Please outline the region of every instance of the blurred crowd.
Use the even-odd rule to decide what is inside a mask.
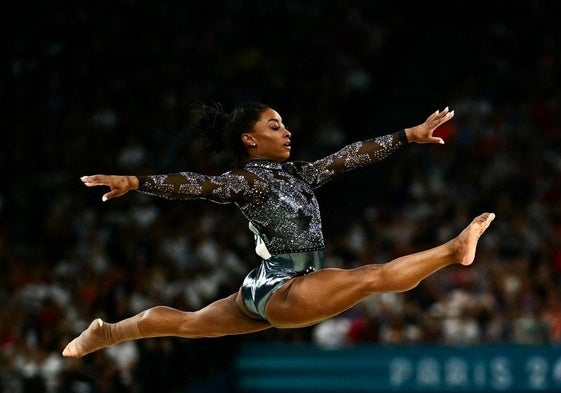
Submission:
[[[164,4],[132,1],[37,5],[37,11],[12,28],[13,38],[3,55],[0,97],[6,113],[0,163],[4,185],[0,194],[0,392],[185,392],[226,371],[238,345],[245,341],[311,342],[329,348],[363,344],[561,344],[561,91],[561,30],[555,19],[560,10],[559,2],[514,2],[513,21],[487,11],[473,24],[461,24],[470,13],[441,20],[428,16],[419,22],[414,11],[381,2],[313,1]],[[327,267],[350,267],[383,262],[448,241],[481,211],[495,211],[497,218],[481,242],[473,266],[444,268],[407,293],[375,295],[338,317],[307,329],[271,330],[248,336],[207,340],[152,339],[123,344],[77,360],[61,358],[61,349],[96,316],[113,322],[158,304],[192,311],[237,290],[245,274],[258,263],[247,222],[234,206],[201,201],[169,201],[134,193],[102,204],[103,189],[84,189],[78,177],[93,173],[150,174],[188,170],[214,175],[228,168],[219,156],[209,156],[188,127],[188,105],[198,100],[223,102],[226,108],[245,100],[264,101],[277,109],[293,133],[293,159],[314,160],[358,139],[378,136],[420,123],[431,112],[448,104],[457,115],[437,132],[447,140],[444,146],[411,145],[371,168],[358,170],[317,191],[325,224]]]

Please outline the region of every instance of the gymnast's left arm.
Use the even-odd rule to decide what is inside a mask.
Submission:
[[[409,143],[433,143],[444,144],[443,138],[433,136],[434,130],[454,116],[454,112],[446,108],[442,111],[437,111],[432,114],[421,124],[395,133],[349,144],[337,152],[314,162],[303,165],[299,168],[300,175],[314,187],[319,187],[338,175],[354,169],[370,165],[381,160]]]

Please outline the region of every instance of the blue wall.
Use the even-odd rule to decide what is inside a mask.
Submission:
[[[243,392],[407,392],[415,391],[436,392],[452,392],[456,391],[471,392],[495,391],[522,392],[561,392],[561,346],[484,346],[462,347],[428,346],[409,347],[389,346],[369,346],[332,350],[324,350],[308,345],[252,344],[244,347],[236,364],[238,391]]]

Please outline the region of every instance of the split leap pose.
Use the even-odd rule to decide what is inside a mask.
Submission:
[[[250,333],[270,328],[298,328],[312,325],[339,314],[374,293],[407,291],[417,286],[420,281],[445,266],[456,263],[468,266],[474,261],[478,240],[494,218],[494,213],[484,213],[474,218],[457,237],[431,249],[397,258],[384,264],[371,264],[352,269],[322,268],[324,243],[318,204],[313,190],[347,171],[375,163],[409,143],[445,143],[442,139],[432,135],[435,129],[453,117],[454,113],[447,108],[433,113],[422,124],[388,135],[350,144],[333,154],[313,162],[287,161],[291,152],[291,132],[286,128],[280,115],[269,106],[260,104],[242,104],[231,113],[225,113],[218,107],[202,106],[195,111],[196,127],[205,135],[208,149],[229,149],[238,154],[238,167],[217,177],[188,172],[149,176],[125,176],[93,175],[80,178],[86,186],[108,186],[111,190],[102,196],[104,201],[123,195],[131,190],[171,199],[205,199],[219,203],[235,203],[248,220],[256,242],[256,252],[262,259],[261,263],[246,276],[238,292],[196,311],[183,311],[164,306],[157,306],[113,324],[96,318],[88,328],[66,346],[62,355],[69,357],[81,357],[92,352],[124,341],[155,337],[172,336],[188,338],[213,337]]]

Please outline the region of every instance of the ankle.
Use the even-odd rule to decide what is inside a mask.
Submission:
[[[460,263],[460,259],[459,257],[461,250],[460,238],[456,237],[443,244],[446,248],[446,259],[449,261],[448,264],[453,264]]]

